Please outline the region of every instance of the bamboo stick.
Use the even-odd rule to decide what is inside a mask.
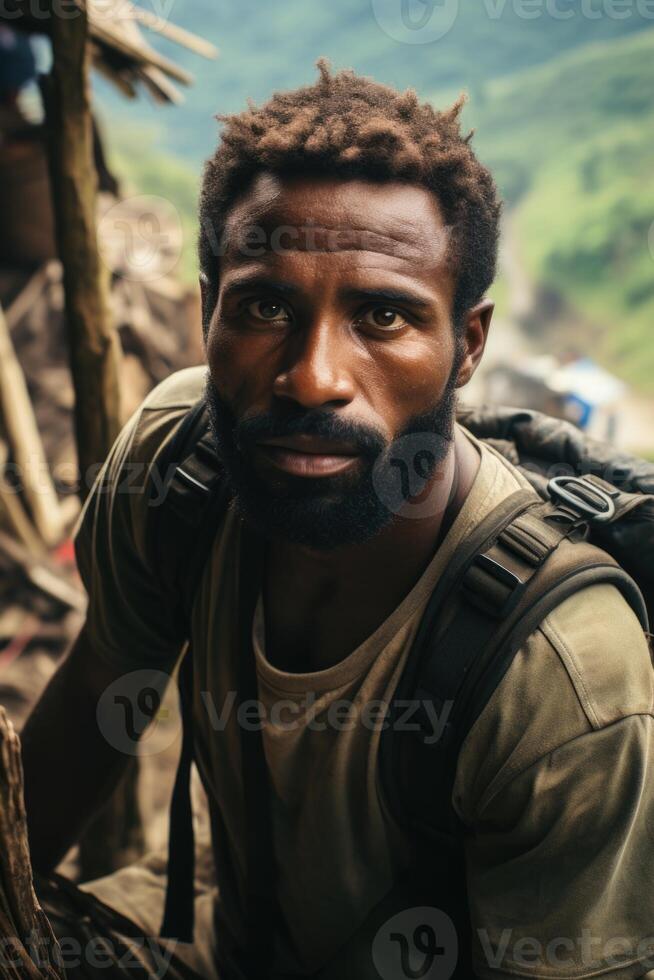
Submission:
[[[64,521],[55,488],[49,470],[24,375],[17,358],[4,314],[0,306],[0,416],[8,439],[35,525],[47,546],[53,546],[62,539],[64,531]]]
[[[32,275],[24,287],[5,310],[5,318],[10,331],[38,300],[52,279],[53,267],[57,265],[56,260],[51,260],[42,264]]]
[[[75,423],[82,498],[92,489],[86,475],[96,464],[104,460],[120,429],[119,341],[108,312],[108,274],[99,257],[96,227],[96,197],[97,181],[93,158],[93,143],[89,88],[90,50],[86,2],[79,0],[79,16],[60,17],[55,0],[51,0],[52,71],[42,84],[48,134],[51,181],[59,257],[63,265],[66,317],[75,400]],[[96,874],[99,866],[106,874],[119,866],[121,855],[142,832],[138,809],[134,804],[139,765],[136,759],[109,806],[96,817],[82,841],[82,876],[88,863]],[[122,818],[121,840],[116,841],[116,824]]]
[[[194,82],[194,76],[169,59],[164,57],[143,42],[135,44],[122,32],[118,30],[112,25],[96,22],[93,26],[93,34],[94,42],[100,45],[105,44],[112,52],[116,51],[135,62],[138,67],[152,67],[158,69],[168,76],[179,82],[188,86]]]
[[[78,17],[60,17],[54,3],[51,20],[53,68],[43,83],[49,146],[49,158],[58,252],[62,263],[71,366],[76,399],[75,420],[82,498],[90,489],[86,475],[90,468],[105,458],[120,428],[119,342],[109,316],[107,302],[108,274],[99,257],[96,229],[96,176],[93,161],[92,127],[89,94],[89,66],[88,23],[85,5],[81,4]]]
[[[142,25],[208,59],[214,59],[218,57],[219,51],[213,44],[181,27],[166,20],[162,17],[147,9],[130,4],[131,15]]]

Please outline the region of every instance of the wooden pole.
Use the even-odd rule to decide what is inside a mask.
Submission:
[[[33,885],[23,794],[23,781],[20,742],[4,710],[0,706],[0,937],[2,941],[0,955],[0,978],[8,980],[65,980],[65,972],[61,966],[61,952],[50,925],[38,902]]]
[[[82,498],[92,489],[90,477],[107,455],[120,429],[119,342],[108,313],[108,273],[99,256],[96,227],[96,198],[97,180],[93,155],[93,133],[89,91],[89,67],[88,20],[85,0],[77,0],[79,13],[72,17],[67,9],[65,17],[55,1],[51,3],[50,14],[53,67],[42,83],[48,135],[51,184],[58,251],[62,263],[68,338],[75,399],[75,423]],[[134,760],[119,789],[87,830],[80,848],[82,877],[108,873],[121,865],[125,855],[135,858],[133,840],[142,841],[142,828],[137,803],[138,760]]]
[[[75,396],[75,424],[81,481],[81,494],[84,498],[90,489],[88,475],[106,456],[120,429],[119,342],[109,316],[107,302],[108,274],[99,256],[96,229],[96,175],[93,158],[92,122],[89,95],[89,55],[87,14],[84,0],[78,0],[79,12],[72,17],[68,8],[65,17],[54,2],[51,8],[52,71],[42,84],[46,113],[52,193],[58,251],[62,264],[70,358]]]

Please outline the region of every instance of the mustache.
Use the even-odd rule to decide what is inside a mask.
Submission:
[[[328,440],[351,443],[358,453],[371,459],[378,457],[388,447],[388,441],[380,431],[373,426],[343,418],[337,412],[323,409],[306,410],[289,407],[244,418],[239,421],[230,407],[218,392],[210,377],[208,376],[205,395],[212,419],[214,432],[219,438],[219,449],[226,438],[239,452],[247,454],[260,440],[300,435],[316,436]]]
[[[297,415],[281,417],[275,413],[265,413],[243,420],[234,427],[234,438],[240,450],[247,450],[263,439],[278,438],[300,435],[314,436],[337,442],[351,443],[359,454],[373,458],[377,456],[386,449],[388,443],[382,434],[373,427],[342,418],[336,412],[320,409],[307,411]]]
[[[258,442],[267,439],[304,435],[351,444],[356,452],[370,465],[375,465],[382,455],[392,450],[395,440],[390,440],[375,426],[345,418],[337,411],[320,408],[307,410],[294,405],[281,405],[273,411],[258,414],[239,420],[229,405],[218,391],[208,373],[205,391],[205,396],[212,422],[212,428],[219,453],[248,458]],[[399,437],[422,432],[431,433],[449,444],[453,437],[455,394],[454,386],[448,385],[441,401],[425,412],[412,417]]]

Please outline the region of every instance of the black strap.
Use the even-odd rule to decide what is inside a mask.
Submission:
[[[176,611],[179,634],[188,639],[190,615],[198,584],[215,537],[215,532],[228,507],[230,495],[209,425],[206,403],[203,397],[187,413],[154,464],[158,480],[151,477],[146,546],[155,573]]]
[[[151,507],[147,532],[149,552],[162,587],[176,605],[180,632],[188,638],[191,611],[199,582],[215,537],[215,531],[227,508],[230,498],[208,424],[207,406],[203,397],[191,408],[156,461],[159,479],[152,482]],[[243,790],[245,795],[247,874],[247,969],[259,978],[265,978],[272,962],[275,923],[275,867],[269,781],[261,731],[240,727]],[[182,746],[170,811],[168,883],[161,935],[187,942],[193,941],[194,911],[194,840],[190,791],[190,776],[193,757],[193,652],[189,645],[179,671],[179,692],[183,729]],[[237,683],[239,703],[258,700],[256,666],[252,642],[252,622],[262,576],[263,545],[245,523],[241,527],[238,628],[239,662]]]
[[[269,975],[274,955],[274,932],[278,920],[276,898],[276,872],[271,805],[270,779],[265,756],[261,725],[242,725],[239,730],[245,820],[247,948],[245,958],[249,974],[263,980]],[[194,840],[190,791],[190,773],[193,755],[193,656],[189,648],[182,662],[179,679],[183,729],[183,741],[171,806],[169,845],[168,883],[164,919],[160,935],[188,942],[193,940],[194,910]],[[258,683],[252,637],[253,617],[261,586],[263,570],[263,543],[247,525],[242,524],[239,558],[238,645],[237,701],[239,705],[258,700]]]
[[[163,938],[172,938],[182,942],[192,942],[194,930],[195,860],[195,846],[190,788],[191,765],[193,760],[193,655],[190,647],[181,662],[179,678],[179,696],[183,728],[181,753],[176,776],[170,810],[168,852],[168,875],[164,916],[160,934]]]
[[[276,880],[270,777],[265,755],[261,723],[256,726],[240,726],[241,767],[243,784],[246,853],[247,915],[247,957],[253,977],[263,980],[269,975],[274,957],[274,934],[277,923]],[[238,698],[240,703],[258,700],[258,685],[255,655],[252,642],[252,622],[263,576],[263,543],[247,525],[242,524],[240,553]]]
[[[148,514],[147,545],[154,572],[161,583],[162,590],[176,609],[179,635],[187,640],[187,648],[181,663],[178,676],[180,711],[183,725],[181,750],[170,809],[168,853],[168,880],[161,936],[187,942],[193,941],[195,848],[190,789],[190,777],[194,751],[193,700],[193,653],[190,643],[190,617],[199,582],[214,540],[216,530],[227,509],[229,498],[216,451],[209,429],[205,399],[200,399],[186,414],[155,463],[159,479],[151,482],[150,506]]]
[[[380,760],[381,780],[388,803],[397,820],[402,824],[406,824],[406,812],[398,786],[402,786],[402,781],[398,782],[398,774],[402,769],[402,740],[394,735],[406,703],[413,698],[419,686],[419,673],[432,648],[432,641],[447,598],[461,583],[469,564],[477,554],[488,546],[500,531],[534,502],[534,493],[529,490],[520,490],[508,497],[474,529],[460,545],[438,581],[426,606],[404,670],[389,710],[389,724],[382,732],[380,746]]]
[[[446,729],[448,744],[454,730],[455,714],[460,690],[484,653],[500,634],[505,635],[521,619],[522,611],[516,612],[519,603],[530,605],[540,597],[545,585],[534,578],[569,532],[569,525],[548,525],[544,515],[553,516],[555,512],[550,506],[537,503],[533,498],[529,507],[514,516],[508,524],[499,523],[491,541],[467,560],[463,575],[458,579],[458,595],[463,601],[458,612],[438,639],[434,635],[422,655],[418,678],[417,695],[420,699],[434,701],[439,712],[446,703],[453,706]]]

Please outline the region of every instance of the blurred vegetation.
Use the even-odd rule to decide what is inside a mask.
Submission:
[[[177,273],[184,282],[192,284],[197,282],[196,240],[197,235],[196,207],[200,177],[199,168],[194,168],[189,162],[161,151],[155,127],[140,129],[132,125],[114,129],[105,125],[108,134],[107,147],[110,165],[121,182],[122,195],[143,193],[162,197],[174,205],[180,216],[184,239],[184,245]]]
[[[654,391],[654,183],[652,176],[654,161],[654,30],[605,44],[591,45],[560,57],[542,67],[489,85],[483,112],[471,104],[468,118],[477,123],[476,147],[482,158],[493,168],[512,212],[524,260],[535,284],[581,314],[570,343],[588,350],[613,370],[642,389]],[[542,329],[547,329],[547,310]]]

